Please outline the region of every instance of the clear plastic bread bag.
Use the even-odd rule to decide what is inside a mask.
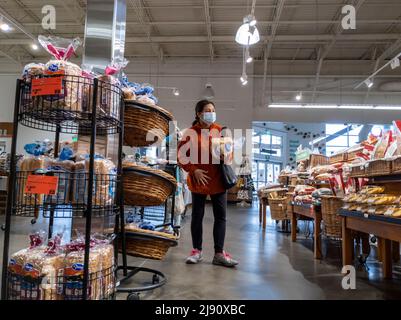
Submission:
[[[84,88],[87,84],[82,77],[82,69],[77,65],[68,61],[76,51],[81,44],[81,40],[79,38],[69,39],[53,36],[45,36],[41,35],[37,38],[42,47],[55,58],[46,63],[44,73],[47,75],[59,75],[64,76],[62,86],[62,90],[60,94],[54,95],[44,96],[44,108],[68,109],[68,111],[83,111],[82,101]]]

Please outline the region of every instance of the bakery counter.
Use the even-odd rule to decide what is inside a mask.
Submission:
[[[342,255],[343,265],[353,265],[353,254],[354,246],[351,232],[356,231],[368,234],[373,234],[377,236],[378,240],[378,245],[379,257],[382,262],[383,273],[383,277],[388,279],[392,277],[392,264],[393,260],[399,260],[399,242],[401,242],[401,219],[391,217],[365,214],[365,213],[357,211],[350,211],[341,209],[339,213],[342,218],[342,235],[343,239],[342,244]]]

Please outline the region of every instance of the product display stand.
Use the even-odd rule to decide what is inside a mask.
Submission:
[[[123,174],[121,174],[121,181],[119,191],[120,217],[119,230],[117,232],[121,241],[121,245],[122,265],[117,266],[117,272],[122,270],[122,276],[118,280],[117,292],[128,293],[127,300],[139,300],[139,293],[141,292],[150,291],[165,285],[167,281],[166,276],[161,272],[157,270],[141,267],[133,266],[129,266],[127,260],[126,236],[125,222],[126,224],[125,211],[125,206],[123,184]],[[121,287],[121,284],[123,284],[140,272],[152,274],[152,284],[140,287]],[[175,187],[172,192],[172,197],[170,221],[164,221],[164,223],[155,227],[162,227],[171,226],[175,231],[174,220],[175,196]],[[167,201],[165,207],[165,215],[167,212]],[[169,147],[167,142],[166,147],[168,153]],[[144,208],[142,206],[141,210],[143,215]],[[124,132],[122,132],[120,136],[124,137]]]
[[[94,184],[105,180],[111,188],[121,184],[117,176],[121,173],[121,160],[118,164],[117,174],[103,175],[95,174],[94,169],[96,134],[106,135],[120,133],[119,150],[121,159],[122,142],[121,135],[123,123],[119,117],[123,117],[121,93],[120,87],[97,79],[90,80],[79,76],[63,76],[62,80],[64,93],[37,97],[32,94],[32,81],[17,80],[14,114],[13,135],[11,150],[10,175],[8,183],[8,194],[6,212],[3,259],[1,299],[21,299],[22,293],[19,282],[15,283],[16,275],[10,274],[8,267],[11,224],[12,216],[32,217],[38,213],[49,219],[48,237],[52,237],[55,218],[85,218],[85,241],[83,271],[83,276],[57,277],[57,291],[61,290],[66,299],[73,300],[102,299],[114,299],[114,290],[102,288],[100,295],[94,292],[93,281],[100,279],[115,284],[114,273],[114,267],[94,273],[89,270],[89,260],[92,224],[92,216],[104,217],[118,214],[118,205],[115,198],[111,200],[111,204],[102,199],[94,201],[95,193]],[[80,203],[71,203],[66,195],[63,199],[57,191],[49,196],[40,194],[33,194],[35,202],[27,201],[16,192],[21,183],[23,176],[16,168],[16,150],[19,124],[44,131],[55,132],[55,142],[54,157],[58,157],[60,132],[77,134],[84,132],[90,136],[89,170],[83,174],[83,180],[87,193]],[[31,300],[49,299],[58,300],[58,294],[49,289],[51,296],[41,296],[43,289],[39,278],[34,284],[24,291],[24,299]],[[70,176],[66,177],[59,174],[59,182],[70,183],[74,181]],[[65,292],[67,285],[71,285],[75,288],[72,294]],[[49,171],[49,175],[57,175],[57,172]],[[40,78],[50,78],[53,76],[40,76]],[[37,173],[29,171],[29,175]],[[19,291],[15,297],[15,290]],[[29,281],[24,279],[17,281]]]

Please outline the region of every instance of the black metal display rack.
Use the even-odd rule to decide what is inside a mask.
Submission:
[[[64,299],[76,300],[99,299],[110,299],[114,297],[115,289],[115,267],[93,273],[89,270],[89,259],[92,222],[92,217],[115,216],[117,225],[121,202],[122,186],[120,178],[122,173],[122,154],[124,106],[119,85],[83,77],[66,75],[61,77],[62,90],[52,95],[40,96],[33,94],[32,78],[17,81],[14,112],[14,122],[8,185],[8,195],[6,208],[1,297],[3,299],[24,299],[31,300],[58,299],[62,293]],[[40,297],[38,284],[10,273],[8,268],[9,256],[10,235],[12,216],[34,217],[40,215],[49,219],[48,237],[51,239],[55,218],[81,218],[85,220],[85,244],[83,274],[79,276],[57,278],[58,292],[46,291],[45,296]],[[17,170],[16,161],[16,152],[19,124],[32,128],[55,133],[54,157],[58,157],[59,149],[60,133],[84,134],[90,136],[90,145],[89,164],[83,173],[71,176],[63,172],[51,171],[37,174],[58,176],[59,189],[49,196],[24,194],[22,187],[29,173]],[[110,175],[98,175],[95,171],[95,148],[97,135],[107,135],[110,134],[119,134],[117,173]],[[116,196],[110,199],[104,196],[96,196],[100,191],[96,189],[99,184],[109,184],[109,190],[116,191]],[[109,287],[94,297],[92,281],[102,278],[103,283],[108,283]],[[69,184],[77,185],[75,192],[77,198],[71,201],[69,193],[65,191]],[[25,296],[15,296],[19,294],[23,286]],[[55,76],[40,76],[40,78],[50,78]],[[119,258],[115,253],[115,260]]]

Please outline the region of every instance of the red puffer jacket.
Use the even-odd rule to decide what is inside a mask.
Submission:
[[[214,138],[220,137],[222,128],[220,125],[213,123],[209,129],[202,129],[200,125],[196,124],[189,129],[184,132],[184,136],[178,145],[178,162],[181,168],[188,172],[187,183],[190,190],[195,193],[204,194],[209,194],[207,195],[222,193],[226,191],[222,178],[222,173],[220,164],[213,164],[211,150],[211,139]],[[206,185],[197,184],[192,173],[197,169],[201,169],[207,171],[206,175],[211,178]],[[198,157],[195,155],[191,155],[191,151],[197,151]],[[184,158],[189,159],[189,162],[184,160]],[[193,143],[197,143],[197,148]],[[206,139],[210,142],[208,144]],[[202,165],[202,158],[204,163]],[[192,130],[191,132],[187,131]]]

